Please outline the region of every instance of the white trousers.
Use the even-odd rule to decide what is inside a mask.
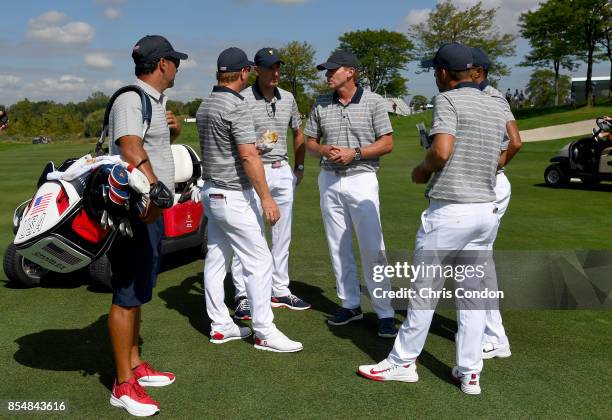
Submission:
[[[503,325],[500,310],[486,310],[486,326],[483,341],[498,344],[508,344],[508,339]],[[497,174],[495,190],[496,198],[495,202],[498,209],[498,226],[495,232],[496,237],[501,220],[508,207],[511,195],[511,186],[503,171]],[[489,274],[494,280],[497,285],[497,277],[494,263],[489,266]]]
[[[271,227],[271,234],[272,246],[271,251],[273,263],[272,276],[272,296],[277,297],[290,295],[289,284],[288,263],[291,238],[292,214],[295,185],[296,179],[289,165],[285,164],[275,169],[271,164],[264,164],[266,180],[272,196],[278,205],[281,216],[277,223]],[[245,278],[240,260],[235,255],[232,262],[232,275],[235,288],[235,297],[246,296]],[[255,193],[259,218],[263,225],[263,212],[259,198]]]
[[[231,328],[234,323],[225,304],[224,279],[229,268],[230,258],[235,254],[240,261],[245,278],[246,294],[249,298],[252,312],[253,328],[260,338],[268,338],[278,332],[273,322],[273,315],[270,303],[271,293],[272,258],[264,234],[264,226],[258,216],[254,190],[236,191],[217,188],[207,181],[202,190],[202,196],[205,212],[208,218],[208,235],[207,252],[204,269],[204,287],[207,313],[211,321],[211,331],[223,331]]]
[[[352,233],[354,229],[358,240],[364,279],[371,297],[373,308],[379,318],[394,317],[394,312],[389,298],[375,298],[372,293],[376,287],[386,291],[391,290],[390,280],[386,278],[380,282],[374,282],[373,277],[374,266],[387,264],[379,210],[378,182],[375,172],[367,172],[346,176],[337,175],[335,172],[322,170],[318,178],[320,197],[320,206],[335,278],[338,298],[344,308],[353,309],[360,307],[360,286],[354,254]]]
[[[498,222],[494,203],[474,203],[464,204],[431,200],[429,208],[421,215],[422,223],[416,237],[414,265],[418,265],[426,251],[441,250],[490,250]],[[482,342],[485,326],[485,310],[457,310],[458,332],[456,338],[456,361],[459,371],[464,374],[479,373],[482,369]],[[424,347],[435,309],[415,309],[409,305],[406,319],[400,329],[388,358],[391,363],[400,364],[414,363]],[[434,280],[419,276],[416,280],[419,287],[430,287]]]

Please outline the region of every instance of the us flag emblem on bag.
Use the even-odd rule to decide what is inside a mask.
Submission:
[[[48,204],[51,200],[53,193],[49,192],[40,196],[35,199],[32,207],[29,214],[30,216],[45,211],[48,205]]]

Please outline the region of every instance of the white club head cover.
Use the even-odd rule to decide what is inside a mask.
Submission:
[[[197,186],[192,186],[191,189],[191,199],[196,203],[200,202],[201,200],[201,191],[199,187]]]
[[[145,175],[140,171],[134,167],[129,173],[128,180],[128,184],[132,189],[141,194],[148,194],[150,191],[150,185],[149,181]]]

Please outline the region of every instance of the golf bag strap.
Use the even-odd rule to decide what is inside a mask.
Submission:
[[[141,97],[142,121],[145,125],[145,129],[143,132],[143,138],[151,123],[152,115],[152,107],[150,99],[144,90],[140,87],[136,85],[129,85],[121,88],[114,93],[107,104],[104,116],[102,131],[100,138],[96,144],[95,153],[96,157],[101,154],[103,145],[108,134],[108,129],[111,109],[116,99],[122,94],[128,92],[135,92]]]

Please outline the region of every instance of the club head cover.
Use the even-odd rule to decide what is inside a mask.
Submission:
[[[157,207],[161,209],[167,209],[173,206],[174,198],[173,194],[167,186],[161,181],[157,181],[156,183],[151,186],[151,190],[149,194],[150,199],[153,204]]]

